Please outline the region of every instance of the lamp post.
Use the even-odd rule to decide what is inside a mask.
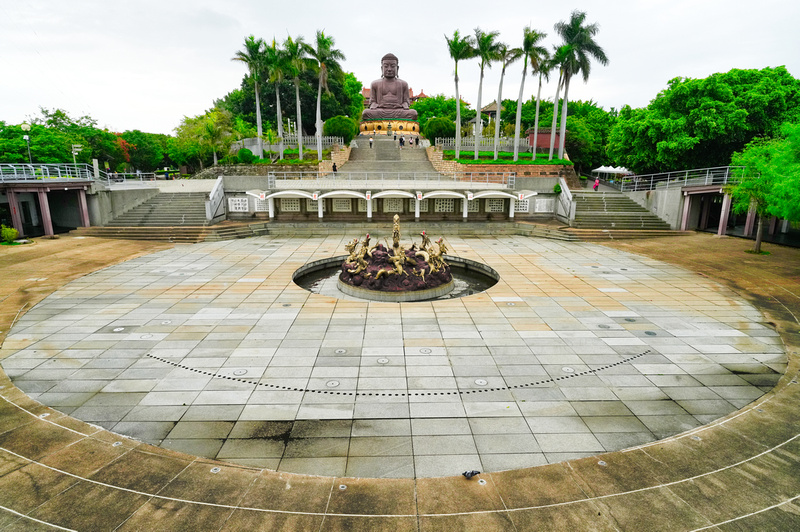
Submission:
[[[73,163],[75,171],[75,177],[79,177],[78,171],[77,167],[76,156],[81,150],[82,152],[82,145],[78,144],[73,144],[72,143],[71,148],[73,159]]]
[[[26,133],[23,137],[27,144],[27,148],[29,159],[29,164],[33,165],[32,164],[32,160],[30,148],[30,138],[27,133],[31,130],[31,126],[25,122],[20,125],[20,128]]]

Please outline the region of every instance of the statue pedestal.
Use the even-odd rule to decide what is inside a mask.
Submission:
[[[365,134],[379,135],[394,134],[400,135],[407,134],[420,135],[420,129],[418,121],[403,119],[369,119],[367,120],[362,120],[360,124],[360,133]]]

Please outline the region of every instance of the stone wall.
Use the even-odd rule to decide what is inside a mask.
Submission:
[[[472,172],[493,174],[504,173],[515,173],[518,182],[516,188],[520,189],[520,179],[525,178],[526,188],[534,190],[547,190],[552,189],[552,183],[557,182],[559,177],[564,177],[567,181],[571,188],[580,188],[579,181],[572,165],[529,165],[511,164],[507,165],[497,164],[471,164],[467,165],[443,159],[443,151],[434,146],[426,148],[429,160],[437,171],[444,174],[468,173]],[[536,186],[535,178],[543,178],[542,187]]]
[[[332,164],[336,163],[338,169],[345,162],[349,160],[351,150],[349,146],[334,146],[331,152],[331,160],[324,160],[315,165],[302,166],[292,165],[268,164],[247,165],[243,164],[231,165],[218,165],[207,168],[194,175],[191,179],[216,179],[220,176],[266,176],[271,173],[280,172],[318,172],[322,175],[326,175],[332,172]]]

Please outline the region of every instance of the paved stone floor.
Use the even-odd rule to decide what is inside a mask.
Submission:
[[[415,478],[450,476],[467,469],[501,471],[564,461],[637,446],[700,426],[740,409],[774,387],[787,367],[781,339],[760,312],[726,287],[676,266],[602,246],[509,236],[448,239],[452,254],[486,263],[500,273],[501,281],[486,292],[457,300],[399,304],[351,301],[309,293],[292,283],[292,272],[307,262],[341,254],[345,243],[355,235],[292,239],[269,237],[177,247],[136,258],[74,280],[19,317],[2,347],[16,351],[1,361],[4,371],[26,395],[65,414],[141,441],[198,456],[280,471],[328,476]]]

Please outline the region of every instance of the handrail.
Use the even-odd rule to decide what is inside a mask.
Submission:
[[[72,179],[93,180],[94,176],[94,171],[92,166],[84,163],[72,164],[10,164],[4,163],[0,165],[0,182],[21,181],[29,181],[45,179]]]
[[[225,194],[223,183],[223,177],[219,176],[205,203],[206,211],[206,217],[207,221],[212,222],[217,218],[223,217],[226,215],[224,202]]]
[[[648,174],[641,175],[637,174],[626,176],[618,180],[613,180],[621,192],[646,191],[661,188],[696,186],[725,185],[732,181],[740,180],[744,176],[745,166],[723,166]]]
[[[513,188],[516,174],[512,172],[458,172],[454,174],[443,174],[436,172],[349,172],[343,169],[335,173],[331,172],[325,173],[306,171],[270,172],[268,178],[271,188],[278,186],[282,183],[290,181],[336,182],[349,183],[366,183],[376,181],[404,181],[464,183],[479,183],[498,184]]]

